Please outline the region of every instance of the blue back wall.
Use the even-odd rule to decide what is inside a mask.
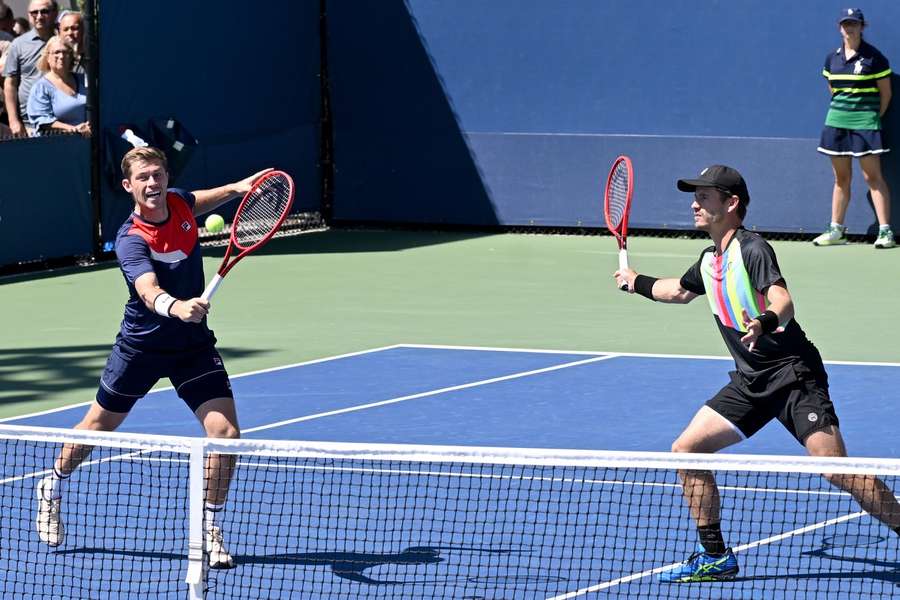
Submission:
[[[569,0],[563,3],[544,0],[427,0],[335,1],[328,3],[329,47],[337,167],[335,215],[338,219],[480,224],[601,225],[600,192],[609,165],[619,152],[633,155],[637,181],[632,227],[691,228],[689,198],[674,191],[674,181],[715,162],[731,164],[746,174],[752,198],[748,226],[777,231],[816,231],[828,223],[832,180],[829,160],[815,151],[828,102],[827,86],[821,75],[825,54],[841,44],[836,21],[841,2],[829,0],[760,1],[642,0]],[[873,0],[863,7],[870,24],[865,37],[895,61],[900,61],[900,1]],[[854,232],[864,232],[873,220],[859,173],[847,222]],[[889,154],[883,162],[900,195],[897,165]],[[885,123],[893,130],[896,110]]]
[[[277,0],[266,4],[260,16],[244,2],[228,0],[212,3],[163,0],[152,2],[103,2],[101,16],[101,123],[104,129],[132,123],[143,127],[150,117],[175,117],[199,140],[199,145],[176,185],[196,190],[225,184],[271,165],[292,174],[298,189],[294,208],[318,209],[321,195],[318,168],[320,104],[319,2],[308,0],[299,1]],[[103,197],[103,235],[109,240],[131,209],[131,199],[106,176]]]

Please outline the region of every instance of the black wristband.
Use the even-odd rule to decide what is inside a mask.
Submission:
[[[762,334],[768,334],[773,332],[779,327],[779,320],[777,314],[770,310],[767,310],[755,318],[760,322],[762,329]]]
[[[658,280],[656,278],[639,274],[635,277],[634,284],[634,292],[651,300],[655,301],[652,291],[654,283]]]

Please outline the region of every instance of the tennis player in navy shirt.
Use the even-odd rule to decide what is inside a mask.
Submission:
[[[162,378],[168,378],[178,394],[200,421],[207,436],[217,438],[237,438],[240,434],[235,406],[227,371],[215,347],[216,339],[206,323],[211,304],[200,297],[205,285],[195,217],[249,191],[254,182],[271,168],[225,186],[192,192],[168,187],[166,155],[153,147],[138,147],[129,151],[122,160],[123,188],[133,196],[134,210],[116,234],[115,250],[129,293],[121,326],[100,381],[95,400],[76,429],[113,431],[123,422],[135,404]],[[38,505],[37,529],[40,539],[52,547],[62,544],[65,536],[61,507],[68,478],[91,451],[92,447],[68,444],[63,447],[54,464],[53,473],[37,483]],[[212,455],[206,461],[206,546],[210,568],[230,568],[234,565],[214,516],[224,508],[234,465],[234,456]]]

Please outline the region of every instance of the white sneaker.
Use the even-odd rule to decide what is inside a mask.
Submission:
[[[893,231],[890,229],[885,230],[880,230],[874,245],[875,249],[883,249],[894,248],[896,244]]]
[[[813,245],[820,246],[841,245],[847,243],[846,232],[846,228],[839,226],[830,226],[825,232],[818,236],[813,241]]]
[[[40,540],[52,547],[60,546],[64,539],[64,526],[60,515],[61,499],[53,499],[49,498],[50,477],[45,477],[39,481],[36,490],[38,502],[38,512],[36,523]]]
[[[229,569],[235,567],[234,562],[232,557],[225,547],[223,535],[221,529],[217,526],[211,525],[206,528],[206,551],[208,556],[210,569]]]

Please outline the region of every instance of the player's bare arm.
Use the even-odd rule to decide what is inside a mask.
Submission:
[[[251,188],[254,182],[267,173],[274,169],[268,168],[235,182],[214,188],[203,190],[197,190],[192,192],[195,198],[194,215],[201,215],[216,209],[219,206],[235,198],[246,194]]]
[[[173,298],[159,286],[155,273],[149,272],[138,277],[135,281],[135,288],[145,305],[152,311],[179,319],[186,322],[199,323],[209,313],[209,302],[200,298],[193,298],[184,300]]]
[[[12,131],[14,136],[21,137],[24,133],[24,127],[19,117],[18,106],[18,97],[17,97],[19,82],[18,76],[9,76],[3,81],[4,103],[7,113],[9,121],[9,126]]]
[[[682,287],[679,279],[675,278],[664,278],[655,280],[652,285],[652,296],[655,301],[666,303],[685,304],[691,302],[698,295],[687,290]],[[635,281],[640,274],[631,269],[622,269],[616,271],[614,274],[617,284],[627,284],[627,291],[630,293],[635,293]]]
[[[879,116],[883,117],[890,103],[892,95],[891,79],[889,76],[881,79],[877,80],[877,84],[880,96],[880,105]]]

